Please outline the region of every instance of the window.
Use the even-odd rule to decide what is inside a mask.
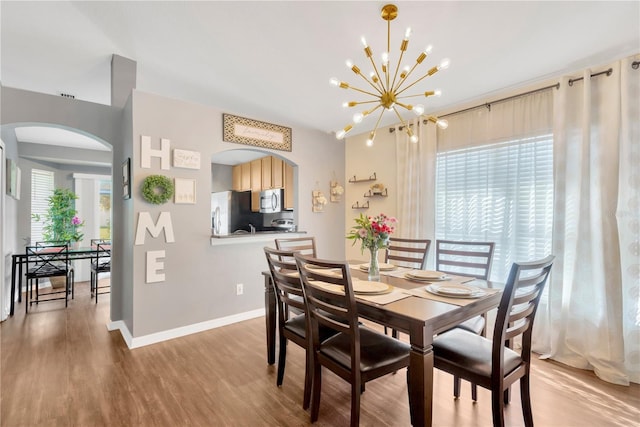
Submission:
[[[54,190],[54,172],[48,171],[33,169],[31,173],[31,215],[46,215],[49,206],[48,201]],[[31,243],[34,244],[39,241],[43,241],[43,223],[42,219],[38,221],[31,220]]]
[[[533,137],[443,152],[437,154],[436,187],[436,239],[476,241],[492,241],[496,243],[490,280],[505,282],[512,262],[539,259],[551,253],[553,202],[553,137],[550,133]]]

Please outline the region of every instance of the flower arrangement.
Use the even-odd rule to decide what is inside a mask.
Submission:
[[[44,225],[43,230],[43,238],[48,241],[60,241],[77,242],[83,239],[84,235],[81,231],[84,222],[79,218],[75,209],[75,200],[79,198],[74,192],[68,189],[59,188],[54,190],[53,194],[48,198],[49,206],[47,213],[42,217],[36,214],[32,215],[35,221],[43,221]]]
[[[384,248],[387,246],[390,235],[395,232],[395,227],[397,223],[397,219],[382,213],[374,217],[361,215],[355,219],[356,224],[345,238],[353,240],[353,246],[359,239],[361,242],[361,250],[363,253],[365,248],[371,250]]]

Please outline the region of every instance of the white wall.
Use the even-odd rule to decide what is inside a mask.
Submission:
[[[264,308],[263,272],[268,268],[262,248],[266,245],[257,243],[232,246],[212,247],[210,243],[210,212],[211,168],[208,161],[215,153],[226,150],[247,148],[247,146],[222,141],[222,111],[209,107],[166,98],[134,90],[132,98],[131,158],[132,162],[132,199],[123,202],[132,209],[131,215],[124,215],[125,229],[132,228],[134,234],[140,212],[149,212],[154,220],[162,212],[170,212],[175,236],[175,243],[166,243],[163,233],[156,239],[147,234],[144,245],[134,246],[131,254],[123,253],[125,263],[132,259],[131,283],[125,276],[123,286],[131,286],[133,323],[127,325],[131,334],[136,338]],[[334,174],[343,182],[344,158],[344,145],[329,135],[315,131],[293,127],[293,152],[265,150],[266,154],[273,154],[285,158],[297,166],[297,199],[299,228],[317,237],[319,254],[338,259],[344,259],[344,203],[328,204],[323,213],[311,213],[311,192],[317,185],[328,195],[330,182]],[[177,205],[171,202],[158,206],[149,204],[142,199],[139,189],[145,177],[152,174],[197,179],[196,205]],[[197,151],[201,154],[202,164],[199,170],[180,169],[160,170],[160,159],[152,158],[151,169],[141,169],[140,140],[141,135],[150,136],[153,148],[160,148],[160,138],[170,139],[172,148]],[[165,250],[164,267],[165,281],[157,283],[146,283],[146,253],[158,250]],[[236,283],[244,283],[244,296],[235,296]],[[254,119],[268,122],[270,118],[256,117]],[[288,127],[288,123],[276,123]],[[123,271],[128,274],[126,266]]]

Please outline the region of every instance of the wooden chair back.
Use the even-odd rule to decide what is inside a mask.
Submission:
[[[281,238],[275,239],[275,245],[278,250],[283,250],[287,251],[298,252],[304,255],[308,255],[313,257],[317,257],[316,244],[315,239],[312,235],[308,237],[288,238]],[[295,263],[294,259],[290,260]]]
[[[300,278],[297,272],[297,267],[294,258],[294,251],[273,249],[274,248],[264,247],[264,251],[267,259],[278,306],[279,325],[283,325],[289,317],[290,307],[301,313],[306,312],[306,307],[304,301]]]
[[[426,269],[427,258],[431,242],[431,240],[425,239],[419,239],[397,238],[391,237],[389,240],[389,244],[385,252],[385,262],[399,261],[402,265],[418,269]]]
[[[551,255],[541,260],[531,262],[513,263],[499,306],[494,327],[493,340],[492,362],[493,370],[492,376],[502,378],[504,374],[502,356],[504,347],[516,337],[521,336],[521,357],[528,367],[530,361],[532,328],[537,309],[555,257]]]
[[[342,371],[347,378],[351,377],[351,372],[359,371],[360,357],[360,340],[358,324],[358,315],[348,262],[323,260],[295,253],[295,257],[301,281],[310,322],[313,347],[315,352],[320,344],[318,331],[320,326],[328,327],[349,336],[352,347],[351,369],[346,369],[336,366],[336,371]]]
[[[436,270],[461,276],[474,277],[479,279],[488,280],[490,275],[495,243],[488,242],[455,241],[447,240],[436,240]]]

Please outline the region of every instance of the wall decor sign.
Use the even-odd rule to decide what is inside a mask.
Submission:
[[[175,167],[200,170],[200,152],[177,149],[173,149],[173,166]]]
[[[227,114],[223,114],[223,140],[225,141],[285,151],[292,151],[292,133],[291,128],[286,127]]]
[[[196,179],[191,179],[175,178],[175,204],[196,204]]]
[[[131,187],[130,172],[131,174],[130,167],[130,158],[127,158],[122,164],[123,189],[122,195],[123,199],[131,199]]]

